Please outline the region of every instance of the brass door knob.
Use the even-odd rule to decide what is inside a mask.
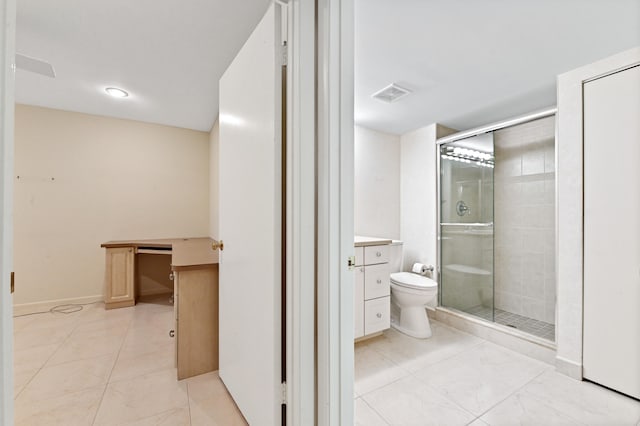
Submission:
[[[224,244],[222,240],[218,241],[217,240],[213,240],[212,245],[212,249],[214,250],[218,250],[223,251],[224,249]]]

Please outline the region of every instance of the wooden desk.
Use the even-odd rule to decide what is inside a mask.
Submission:
[[[175,325],[174,330],[176,341],[176,364],[178,372],[178,380],[218,369],[218,252],[211,249],[212,240],[207,238],[112,241],[100,245],[106,249],[105,298],[105,309],[112,309],[136,305],[136,254],[171,256],[171,269],[173,277]]]

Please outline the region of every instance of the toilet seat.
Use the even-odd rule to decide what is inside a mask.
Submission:
[[[390,278],[391,283],[399,286],[413,289],[418,290],[433,290],[437,289],[437,283],[433,280],[429,278],[413,273],[407,272],[400,272],[396,273],[391,273]]]

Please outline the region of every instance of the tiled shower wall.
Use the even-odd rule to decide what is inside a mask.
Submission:
[[[556,286],[555,279],[555,117],[547,117],[494,132],[495,167],[494,172],[494,193],[495,307],[503,310],[550,323],[555,323]]]

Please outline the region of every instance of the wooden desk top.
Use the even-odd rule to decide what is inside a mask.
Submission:
[[[196,238],[153,239],[143,240],[129,240],[111,241],[101,244],[101,247],[108,248],[126,247],[145,248],[170,248],[172,256],[171,266],[173,270],[177,270],[190,269],[196,267],[206,267],[218,264],[218,252],[211,249],[212,239],[208,237],[198,237]]]

